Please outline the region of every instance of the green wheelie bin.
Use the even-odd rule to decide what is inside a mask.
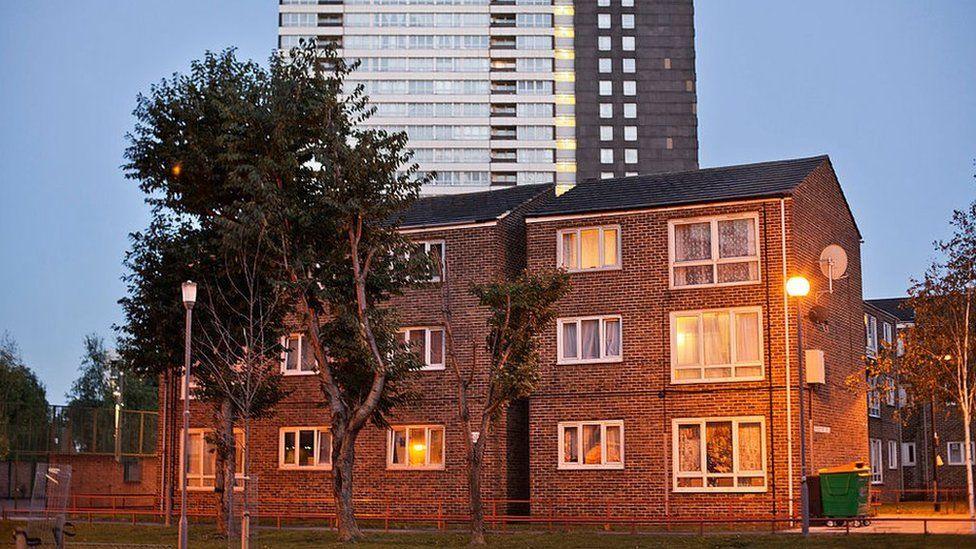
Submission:
[[[854,526],[865,526],[869,524],[869,488],[871,476],[870,467],[863,462],[854,462],[840,466],[820,469],[819,473],[821,504],[823,516],[827,519],[827,526],[843,526],[850,520]]]

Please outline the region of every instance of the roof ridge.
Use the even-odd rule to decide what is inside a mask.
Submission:
[[[590,178],[584,182],[589,183],[606,182],[646,178],[663,177],[690,174],[697,174],[722,170],[741,168],[748,168],[790,163],[812,160],[829,160],[829,154],[821,154],[812,156],[739,164],[735,164],[688,170],[667,171],[642,174],[621,177],[605,178]]]

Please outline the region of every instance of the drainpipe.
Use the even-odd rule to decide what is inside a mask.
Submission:
[[[794,491],[793,468],[793,455],[791,378],[789,308],[788,296],[785,289],[785,282],[788,276],[787,269],[785,208],[785,199],[780,198],[781,227],[781,240],[783,287],[783,301],[785,352],[785,368],[787,443],[787,460],[789,515],[794,518]]]

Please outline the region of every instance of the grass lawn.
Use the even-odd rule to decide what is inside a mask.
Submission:
[[[691,536],[685,535],[649,535],[605,534],[583,531],[568,533],[541,533],[495,534],[488,537],[490,547],[505,548],[567,549],[600,547],[621,548],[660,547],[681,548],[705,547],[710,548],[763,548],[786,547],[793,549],[806,547],[835,548],[857,547],[863,549],[875,547],[890,549],[960,547],[970,545],[970,536],[872,535],[818,535],[806,540],[794,534],[764,535],[760,534]],[[175,547],[177,529],[151,525],[97,524],[78,523],[77,534],[71,541],[108,548],[132,545],[150,545]],[[464,546],[468,538],[462,534],[426,532],[383,533],[368,532],[366,542],[358,544],[356,548],[415,548]],[[321,530],[261,530],[253,548],[281,548],[344,547],[335,541],[335,534]],[[190,525],[190,545],[195,549],[226,549],[227,543],[215,536],[212,528],[201,525]],[[0,525],[0,540],[11,540],[13,527],[21,522],[3,521]]]

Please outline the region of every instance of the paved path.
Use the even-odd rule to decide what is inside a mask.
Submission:
[[[851,533],[866,534],[923,534],[926,530],[931,534],[969,534],[972,530],[969,522],[961,519],[966,519],[966,515],[898,515],[891,514],[872,517],[870,526],[849,528]],[[818,534],[828,534],[832,533],[843,534],[847,532],[847,528],[841,527],[812,526],[810,532]]]

